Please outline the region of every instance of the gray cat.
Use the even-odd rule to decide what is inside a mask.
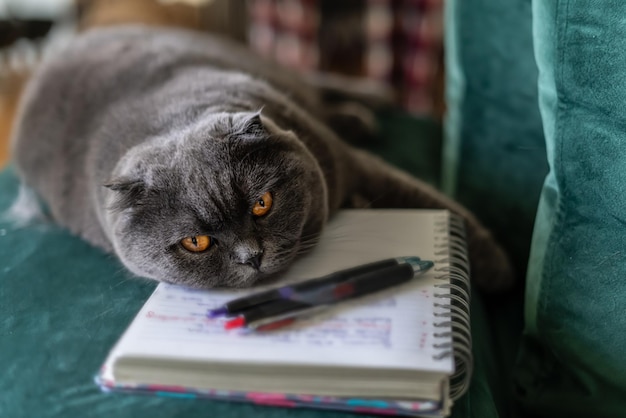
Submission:
[[[470,213],[432,188],[377,158],[342,141],[328,123],[330,112],[319,91],[300,76],[261,59],[243,47],[229,41],[187,31],[133,27],[93,30],[77,37],[65,51],[45,61],[28,86],[19,114],[13,143],[15,164],[24,182],[35,189],[49,206],[54,220],[91,243],[117,255],[128,269],[140,276],[195,287],[248,287],[286,268],[296,256],[314,245],[327,220],[340,208],[366,201],[370,207],[398,207],[449,208],[463,215],[467,222],[474,280],[487,290],[494,290],[510,286],[512,277],[507,258],[489,234]]]

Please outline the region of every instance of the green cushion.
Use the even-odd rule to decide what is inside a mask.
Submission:
[[[131,277],[114,258],[99,251],[54,225],[37,225],[19,229],[10,223],[0,220],[0,371],[0,417],[140,417],[282,417],[359,417],[364,416],[333,411],[295,410],[214,401],[164,398],[119,394],[101,393],[92,381],[107,353],[154,288],[155,283]],[[469,392],[460,400],[454,409],[453,417],[498,417],[491,389],[496,369],[490,336],[481,301],[477,296],[472,305],[474,314],[472,318],[476,369]],[[415,141],[415,132],[438,132],[428,123],[420,123],[399,115],[392,120],[410,129],[397,133],[388,146],[379,143],[380,151],[413,168],[413,172],[428,175],[429,163],[420,164],[421,159],[431,160],[428,151],[440,138],[423,134],[419,142]],[[0,173],[0,214],[10,206],[17,193],[17,180],[10,169]],[[415,156],[411,163],[405,159],[406,154]]]
[[[626,414],[626,265],[625,257],[626,217],[626,115],[623,110],[626,96],[626,1],[533,1],[534,35],[537,64],[539,68],[539,95],[551,171],[544,184],[537,218],[529,267],[526,300],[526,332],[518,366],[517,381],[519,398],[527,408],[542,415],[622,417]]]
[[[445,125],[443,188],[473,211],[491,229],[509,252],[516,268],[523,275],[527,262],[534,219],[542,183],[547,172],[544,137],[537,102],[537,69],[534,61],[531,28],[532,16],[529,0],[446,0],[446,29],[446,89],[447,117]]]
[[[537,103],[537,69],[534,61],[531,4],[530,0],[445,0],[446,89],[447,115],[444,127],[443,188],[475,212],[478,216],[493,232],[508,251],[521,281],[525,274],[536,209],[547,167],[541,117]],[[488,299],[487,313],[493,333],[500,366],[495,399],[512,399],[513,387],[511,378],[523,325],[523,285],[514,292]],[[509,402],[499,404],[499,409],[505,411]]]

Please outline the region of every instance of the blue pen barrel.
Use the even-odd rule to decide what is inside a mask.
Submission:
[[[380,261],[342,270],[317,279],[308,280],[308,281],[291,286],[294,290],[301,291],[306,291],[310,289],[314,289],[324,284],[333,284],[349,280],[352,280],[365,274],[391,267],[397,266],[398,262],[394,259],[385,259],[387,260]]]
[[[412,280],[414,276],[414,271],[412,266],[408,264],[402,264],[379,271],[363,275],[362,277],[355,281],[355,290],[353,297],[371,293],[398,285]]]

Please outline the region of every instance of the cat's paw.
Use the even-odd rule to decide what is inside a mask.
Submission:
[[[469,239],[469,251],[471,274],[472,281],[479,289],[485,292],[492,293],[503,292],[511,289],[514,285],[516,281],[515,273],[509,258],[505,251],[495,240],[491,234],[486,231],[482,231]]]

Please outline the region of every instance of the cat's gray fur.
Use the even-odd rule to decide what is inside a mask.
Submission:
[[[76,38],[66,51],[45,61],[27,88],[17,121],[13,152],[19,175],[45,199],[56,221],[95,245],[116,254],[129,269],[140,276],[198,287],[225,286],[248,286],[286,267],[297,255],[313,243],[329,217],[341,207],[354,206],[355,202],[367,202],[370,207],[447,207],[463,215],[468,222],[470,253],[475,279],[487,289],[507,287],[512,279],[507,258],[488,233],[470,213],[432,188],[367,153],[346,145],[326,123],[329,116],[319,91],[297,75],[259,58],[235,43],[191,32],[139,27],[118,27],[94,30]],[[217,244],[205,253],[189,253],[178,244],[183,237],[206,234],[215,237]],[[266,216],[254,219],[249,211],[256,200],[269,189],[274,194],[274,205]],[[247,260],[262,253],[260,269],[255,269]]]

